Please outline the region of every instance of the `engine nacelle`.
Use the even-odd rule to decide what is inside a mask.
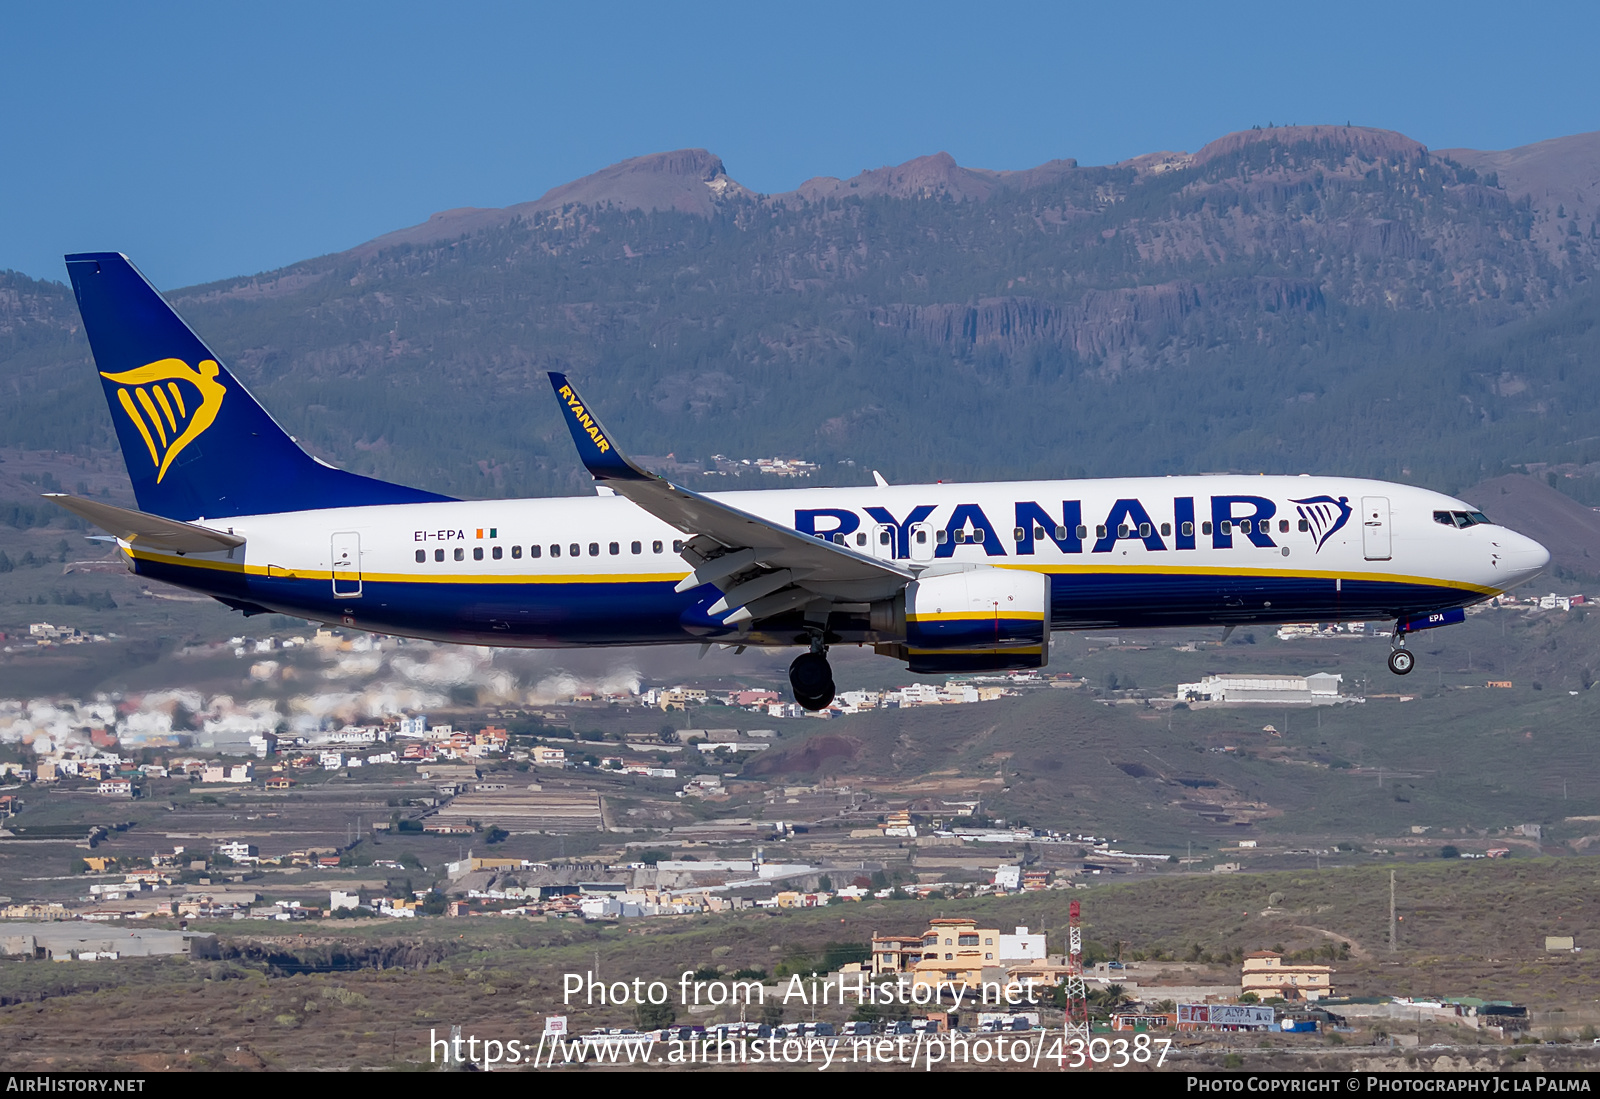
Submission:
[[[904,642],[902,655],[912,672],[932,673],[1039,668],[1048,663],[1050,631],[1049,578],[1043,574],[1014,569],[982,568],[924,577],[909,584],[904,593]]]

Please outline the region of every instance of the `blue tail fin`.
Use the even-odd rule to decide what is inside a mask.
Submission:
[[[141,511],[182,520],[355,506],[436,501],[450,498],[334,469],[307,455],[237,381],[131,263],[120,253],[83,253],[64,257]]]

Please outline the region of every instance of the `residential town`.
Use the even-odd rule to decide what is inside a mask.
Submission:
[[[1265,866],[1317,866],[1354,857],[1348,844],[1277,836],[1259,826],[1273,810],[1248,794],[1182,776],[1170,786],[1209,830],[1202,845],[1129,843],[1108,829],[1051,827],[1003,805],[1008,786],[1020,780],[1002,754],[984,769],[895,777],[872,758],[842,774],[799,763],[808,753],[856,751],[836,730],[917,710],[917,721],[949,721],[952,737],[982,735],[1002,707],[1082,700],[1135,711],[1144,722],[1183,712],[1239,715],[1194,751],[1316,767],[1288,746],[1286,715],[1373,706],[1345,672],[1214,671],[1166,690],[1138,689],[1065,662],[1051,670],[844,689],[827,710],[807,715],[766,685],[731,683],[723,676],[652,683],[636,676],[549,679],[518,687],[489,650],[461,652],[343,630],[319,629],[188,645],[177,658],[230,669],[232,688],[175,686],[118,694],[0,700],[0,840],[50,860],[48,887],[9,882],[0,931],[11,956],[101,963],[206,950],[209,941],[397,920],[409,928],[667,928],[716,919],[876,913],[855,955],[829,964],[829,980],[887,983],[923,997],[927,1011],[872,1027],[992,1030],[1058,1026],[1068,961],[1061,929],[937,913],[941,904],[1046,901],[1054,911],[1100,884],[1199,876],[1220,882]],[[1526,1005],[1470,997],[1348,996],[1337,974],[1356,959],[1332,937],[1319,948],[1258,949],[1226,960],[1233,976],[1222,980],[1218,962],[1092,950],[1083,971],[1098,1027],[1132,1031],[1348,1035],[1420,1020],[1514,1038],[1532,1024]],[[1542,851],[1544,824],[1513,817],[1474,831],[1415,826],[1360,853],[1365,858],[1415,857],[1444,847],[1460,859],[1504,859]],[[969,1017],[941,989],[1016,986],[1046,990],[1040,1005],[994,1004]],[[1364,627],[1287,627],[1283,645],[1372,638]],[[1582,595],[1504,603],[1523,614],[1562,617],[1586,606]],[[1147,640],[1084,635],[1084,654],[1149,653]],[[31,643],[41,651],[91,640],[40,622]],[[1177,655],[1221,650],[1213,639],[1172,643]],[[1486,675],[1455,690],[1513,687]],[[1124,775],[1141,778],[1147,765],[1117,762]]]

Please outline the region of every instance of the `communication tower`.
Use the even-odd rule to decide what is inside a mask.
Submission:
[[[1079,921],[1080,911],[1079,901],[1072,901],[1069,906],[1069,917],[1065,985],[1065,1011],[1063,1045],[1063,1065],[1071,1042],[1075,1037],[1083,1042],[1086,1050],[1091,1036],[1086,989],[1083,975],[1081,930]]]

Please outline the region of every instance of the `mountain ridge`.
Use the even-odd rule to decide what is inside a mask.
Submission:
[[[363,256],[399,244],[431,243],[501,225],[516,217],[572,205],[616,205],[625,209],[672,209],[709,217],[724,195],[757,196],[729,176],[721,157],[699,148],[667,151],[630,158],[553,188],[535,200],[500,208],[460,208],[437,212],[420,224],[397,229],[346,251]],[[995,170],[963,166],[943,150],[892,166],[865,170],[848,179],[820,176],[805,180],[792,191],[758,197],[768,202],[814,202],[851,197],[950,198],[960,201],[984,201],[999,189],[1025,190],[1051,182],[1081,166],[1075,158],[1059,158],[1022,170]],[[1600,196],[1600,169],[1579,169],[1566,179],[1562,157],[1578,145],[1600,167],[1600,133],[1596,132],[1552,139],[1501,151],[1446,149],[1432,154],[1484,172],[1504,172],[1513,194],[1528,194],[1558,205],[1565,198],[1593,207]],[[1310,125],[1236,131],[1208,143],[1195,153],[1152,152],[1107,166],[1145,174],[1210,163],[1256,143],[1308,142],[1344,146],[1354,158],[1372,161],[1386,157],[1427,160],[1428,147],[1398,132],[1368,127]],[[657,188],[641,185],[641,180],[665,181]]]
[[[634,158],[510,208],[451,212],[345,252],[169,294],[183,315],[292,430],[334,463],[458,495],[585,490],[549,408],[545,370],[571,372],[639,453],[797,455],[823,462],[822,480],[858,479],[864,462],[899,480],[1180,472],[1202,469],[1350,472],[1459,488],[1532,461],[1580,471],[1562,485],[1580,498],[1600,481],[1584,418],[1600,412],[1600,330],[1593,282],[1600,246],[1590,208],[1551,209],[1538,178],[1580,186],[1600,152],[1588,134],[1471,165],[1388,130],[1319,126],[1240,131],[1188,153],[1164,151],[1101,167],[1060,160],[1013,173],[964,168],[946,153],[765,196],[741,187],[706,149]],[[12,400],[0,413],[8,441],[41,449],[110,444],[109,421],[64,287],[0,276],[0,351]]]

